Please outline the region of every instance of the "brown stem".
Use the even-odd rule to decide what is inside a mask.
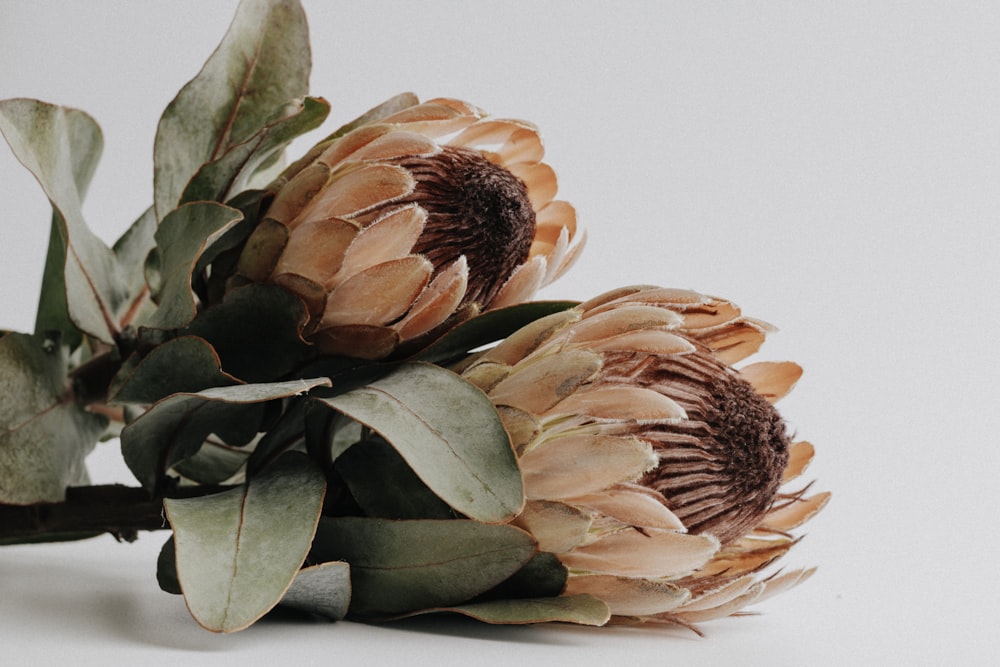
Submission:
[[[81,539],[109,532],[119,540],[134,541],[139,530],[150,531],[170,528],[163,513],[161,498],[153,498],[145,489],[120,485],[100,485],[68,488],[65,501],[57,503],[43,503],[31,505],[0,505],[0,544]],[[187,496],[204,495],[217,491],[221,488],[203,486],[185,489]]]

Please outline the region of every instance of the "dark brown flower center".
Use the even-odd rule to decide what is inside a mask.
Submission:
[[[688,418],[681,423],[648,427],[641,435],[654,443],[660,458],[660,465],[644,477],[642,484],[661,492],[669,506],[693,533],[712,533],[724,543],[740,537],[754,527],[768,510],[778,490],[787,461],[790,442],[784,421],[774,407],[747,382],[708,353],[697,352],[685,356],[646,358],[637,378],[641,384],[672,398],[685,408]]]
[[[430,157],[405,157],[394,162],[410,170],[418,182],[415,191],[404,203],[418,203],[429,213],[425,229],[413,251],[425,255],[438,271],[464,254],[468,260],[469,280],[465,301],[488,305],[515,268],[527,260],[535,230],[535,215],[524,183],[506,169],[489,161],[479,152],[461,148],[445,147],[441,152]]]

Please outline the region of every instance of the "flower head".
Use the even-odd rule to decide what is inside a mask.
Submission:
[[[402,342],[421,337],[460,317],[525,300],[567,270],[582,245],[576,233],[575,212],[567,202],[554,200],[557,184],[553,170],[542,161],[543,147],[536,127],[523,121],[489,118],[480,109],[454,99],[435,99],[422,103],[405,94],[381,106],[318,145],[286,171],[275,184],[276,195],[242,255],[237,271],[247,280],[276,282],[300,296],[311,311],[310,337],[325,352],[372,358],[387,356]]]
[[[804,579],[812,570],[794,572],[762,581],[755,575],[796,543],[790,532],[821,508],[829,494],[782,493],[782,486],[799,475],[813,454],[807,442],[793,443],[773,403],[789,391],[802,372],[795,363],[760,362],[737,369],[731,366],[758,350],[771,326],[743,316],[734,304],[692,292],[640,286],[607,293],[576,308],[538,320],[464,366],[462,375],[486,391],[501,412],[520,460],[528,503],[518,522],[538,539],[540,548],[557,554],[570,571],[567,593],[591,593],[605,600],[616,617],[686,624],[734,612],[753,601]]]

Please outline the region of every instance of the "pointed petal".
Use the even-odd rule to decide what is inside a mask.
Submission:
[[[535,501],[529,500],[515,522],[520,527],[528,531],[538,542],[538,550],[557,554],[567,552],[583,542],[586,538],[592,522],[591,513],[563,503],[547,501]]]
[[[291,234],[274,270],[275,274],[295,274],[322,285],[339,270],[348,248],[358,233],[357,226],[348,221],[336,218],[308,221],[296,227]]]
[[[393,210],[375,221],[358,233],[351,244],[346,250],[340,271],[327,284],[328,289],[334,287],[355,274],[377,264],[401,258],[409,254],[424,228],[426,220],[426,211],[418,206],[412,205]]]
[[[805,471],[812,460],[815,452],[814,446],[810,443],[806,441],[801,441],[792,444],[789,451],[789,459],[782,477],[782,483],[784,484],[797,478]]]
[[[430,331],[444,322],[453,314],[465,295],[468,279],[468,268],[464,254],[438,275],[420,295],[407,315],[395,326],[402,340],[409,340]]]
[[[742,377],[753,385],[757,392],[771,403],[775,403],[789,393],[792,388],[802,375],[802,369],[799,365],[792,362],[759,362],[742,367],[739,372]]]
[[[663,580],[647,578],[632,578],[609,575],[574,575],[569,577],[564,595],[587,594],[596,596],[608,604],[612,614],[623,616],[647,616],[674,610],[690,599],[690,593],[684,588]]]
[[[512,366],[539,348],[555,334],[569,324],[579,319],[580,315],[579,311],[574,308],[549,315],[539,319],[521,328],[495,347],[484,354],[481,359],[485,361],[501,362]]]
[[[747,575],[730,582],[716,589],[699,596],[687,603],[680,611],[687,613],[706,610],[715,608],[743,595],[759,584],[752,575]]]
[[[762,523],[764,527],[781,531],[787,531],[799,527],[810,519],[826,505],[831,496],[831,492],[824,492],[799,500],[795,501],[786,506],[773,510],[766,515]]]
[[[386,133],[352,154],[351,159],[360,161],[385,160],[407,156],[428,156],[433,155],[441,151],[440,146],[432,139],[423,134],[402,130]]]
[[[764,590],[755,602],[761,602],[783,592],[791,589],[809,579],[815,572],[817,568],[813,568],[801,569],[788,572],[764,581]]]
[[[683,523],[666,505],[663,496],[655,491],[637,484],[621,484],[602,492],[579,496],[566,500],[572,504],[587,507],[630,526],[687,532]]]
[[[492,309],[497,309],[529,301],[540,288],[546,273],[546,261],[543,255],[530,258],[526,263],[516,268],[491,302],[485,305]]]
[[[331,292],[328,297],[321,328],[343,325],[365,324],[370,325],[385,325],[397,319],[410,308],[416,298],[428,283],[433,267],[429,261],[420,256],[409,256],[400,259],[376,265],[356,274]]]
[[[333,169],[339,166],[343,161],[354,158],[355,153],[392,130],[391,126],[383,124],[364,125],[342,136],[331,143],[318,158],[317,161]]]
[[[594,418],[619,421],[634,420],[641,422],[650,422],[673,421],[686,418],[686,413],[682,407],[671,399],[653,390],[625,385],[607,385],[595,388],[576,392],[550,410],[547,414],[572,414],[587,415]]]
[[[757,582],[741,595],[717,606],[705,610],[686,612],[683,608],[675,614],[685,622],[691,624],[713,620],[734,614],[758,599],[763,591],[763,584]]]
[[[634,529],[623,529],[560,556],[561,560],[569,567],[580,570],[632,577],[674,578],[686,575],[704,565],[718,549],[719,541],[711,535],[696,535],[651,529],[641,532]]]
[[[628,305],[594,314],[585,313],[582,319],[571,327],[570,340],[574,343],[588,342],[605,339],[636,330],[656,328],[660,329],[674,327],[682,322],[681,317],[672,311],[657,307],[638,304],[639,305]]]
[[[602,491],[620,483],[633,481],[657,464],[658,460],[650,444],[636,438],[599,435],[574,435],[550,439],[525,451],[520,460],[526,497],[530,499],[568,499]]]
[[[582,384],[594,376],[601,368],[603,361],[600,355],[590,351],[580,349],[546,356],[540,359],[526,360],[515,366],[511,374],[490,391],[490,399],[497,405],[509,405],[536,414],[541,414],[571,394]]]
[[[554,199],[558,186],[556,173],[547,163],[538,163],[536,164],[520,164],[508,166],[508,170],[523,182],[527,189],[530,202],[532,206],[536,211]]]
[[[296,217],[326,184],[330,177],[330,169],[323,164],[315,164],[307,167],[294,176],[289,182],[282,186],[268,209],[266,216],[290,227]]]
[[[348,218],[363,213],[376,206],[394,201],[411,193],[415,186],[415,180],[407,169],[390,165],[374,163],[357,168],[334,174],[327,185],[314,197],[296,219],[293,224],[299,224],[304,220],[338,217]]]

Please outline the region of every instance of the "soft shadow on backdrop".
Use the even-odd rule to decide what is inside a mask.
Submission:
[[[528,118],[540,126],[565,199],[574,203],[591,239],[578,266],[542,296],[584,299],[621,284],[652,283],[694,289],[732,299],[749,314],[780,326],[759,358],[797,360],[807,373],[781,407],[800,436],[817,444],[811,475],[835,497],[788,559],[788,566],[821,565],[807,585],[761,605],[761,615],[709,624],[704,641],[678,630],[483,627],[460,621],[420,621],[386,628],[274,618],[236,636],[216,637],[197,628],[178,599],[158,592],[153,574],[160,535],[147,535],[131,546],[104,539],[82,544],[0,549],[0,613],[6,656],[45,663],[72,646],[82,661],[123,659],[264,662],[294,657],[308,664],[338,654],[370,663],[473,664],[553,661],[600,665],[620,655],[688,664],[886,664],[979,663],[996,646],[991,622],[999,616],[992,508],[1000,504],[996,375],[1000,230],[1000,9],[988,3],[744,3],[304,2],[314,38],[312,91],[333,103],[330,127],[403,90],[468,99],[500,116]],[[224,33],[237,2],[119,3],[0,0],[0,98],[27,96],[84,109],[103,125],[106,148],[84,210],[93,229],[110,242],[149,204],[152,191],[151,151],[158,113],[202,64]],[[49,208],[36,184],[3,147],[0,151],[0,328],[30,330],[48,230]],[[98,482],[131,481],[112,443],[92,457],[92,475]]]

